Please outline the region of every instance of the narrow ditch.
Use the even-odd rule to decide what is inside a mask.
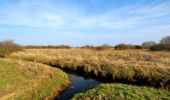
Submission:
[[[77,93],[79,93],[91,88],[96,86],[102,83],[102,82],[92,79],[83,77],[84,76],[80,76],[72,73],[67,73],[70,78],[71,82],[70,87],[64,91],[60,93],[58,97],[54,97],[56,98],[53,100],[69,100]]]
[[[84,67],[78,67],[77,69],[73,69],[66,66],[64,67],[62,67],[58,65],[48,64],[49,65],[54,67],[59,68],[65,72],[69,77],[71,81],[70,87],[65,90],[66,91],[61,92],[58,96],[53,99],[56,100],[69,100],[77,93],[79,93],[85,91],[98,85],[104,83],[120,83],[134,85],[140,86],[144,86],[151,87],[159,88],[162,86],[158,83],[160,82],[156,83],[153,84],[149,82],[147,78],[143,78],[138,76],[134,76],[134,79],[137,81],[131,81],[125,78],[114,78],[113,80],[113,75],[108,73],[104,77],[101,72],[98,72],[98,73],[97,77],[96,74],[93,72],[86,72],[84,69]],[[168,88],[169,90],[169,86],[168,84]],[[169,83],[169,82],[170,81],[166,82]]]

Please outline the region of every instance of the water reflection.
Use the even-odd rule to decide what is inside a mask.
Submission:
[[[70,88],[62,93],[60,95],[58,98],[54,98],[57,100],[68,100],[75,94],[81,92],[85,90],[93,87],[101,83],[102,82],[97,81],[93,79],[87,79],[81,76],[80,76],[73,74],[69,74],[70,79],[71,81]]]

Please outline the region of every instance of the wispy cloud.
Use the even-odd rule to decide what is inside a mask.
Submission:
[[[110,10],[110,11],[103,12],[102,14],[90,16],[79,14],[81,12],[76,12],[71,9],[70,10],[70,11],[57,8],[50,3],[48,1],[48,6],[46,7],[41,8],[42,6],[40,2],[32,1],[31,3],[24,1],[25,2],[20,2],[20,4],[16,5],[10,9],[5,10],[3,14],[0,15],[5,16],[0,19],[0,23],[3,24],[12,24],[29,26],[34,27],[42,27],[71,28],[82,28],[86,29],[91,28],[98,28],[115,29],[119,29],[130,28],[136,26],[136,24],[139,24],[152,18],[157,18],[166,16],[170,16],[170,8],[169,3],[165,3],[154,5],[143,5],[137,6],[139,5],[133,6],[129,5]],[[40,5],[39,9],[34,10],[34,7],[38,6]],[[80,8],[75,8],[78,9]]]
[[[91,12],[88,7],[92,7],[83,4],[77,3],[79,1],[73,0],[73,3],[69,2],[64,3],[60,1],[55,2],[52,0],[43,0],[43,2],[39,0],[35,1],[36,0],[22,0],[12,5],[8,5],[7,7],[0,10],[0,25],[19,26],[28,27],[32,28],[31,34],[35,32],[33,31],[36,29],[44,30],[47,34],[47,32],[52,33],[61,34],[74,37],[74,38],[87,37],[99,38],[103,37],[107,38],[112,37],[121,37],[123,32],[124,37],[130,37],[143,35],[154,33],[161,33],[161,31],[165,32],[164,36],[170,34],[169,26],[170,24],[170,2],[166,2],[154,3],[153,2],[144,4],[140,4],[131,5],[130,3],[115,7],[104,10],[97,9],[101,13],[89,14]],[[91,3],[107,2],[103,0],[97,1],[99,0],[90,0]],[[114,4],[114,1],[110,2]],[[169,30],[165,31],[162,30]],[[100,6],[102,5],[97,5]],[[41,32],[43,31],[38,31]]]

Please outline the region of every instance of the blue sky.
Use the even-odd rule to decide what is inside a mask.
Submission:
[[[162,37],[170,35],[170,0],[0,0],[0,41],[7,39],[11,39],[23,45],[52,45],[67,44],[73,46],[79,46],[89,44],[96,45],[100,45],[106,43],[113,45],[120,43],[125,43],[140,44],[144,41],[148,41],[150,40],[158,42]]]

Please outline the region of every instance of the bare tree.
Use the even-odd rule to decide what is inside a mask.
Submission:
[[[160,40],[160,44],[169,45],[170,45],[170,36],[167,36],[165,37]]]
[[[5,57],[11,53],[13,52],[22,50],[22,47],[15,43],[13,42],[15,41],[10,40],[7,40],[0,42],[0,57]]]

